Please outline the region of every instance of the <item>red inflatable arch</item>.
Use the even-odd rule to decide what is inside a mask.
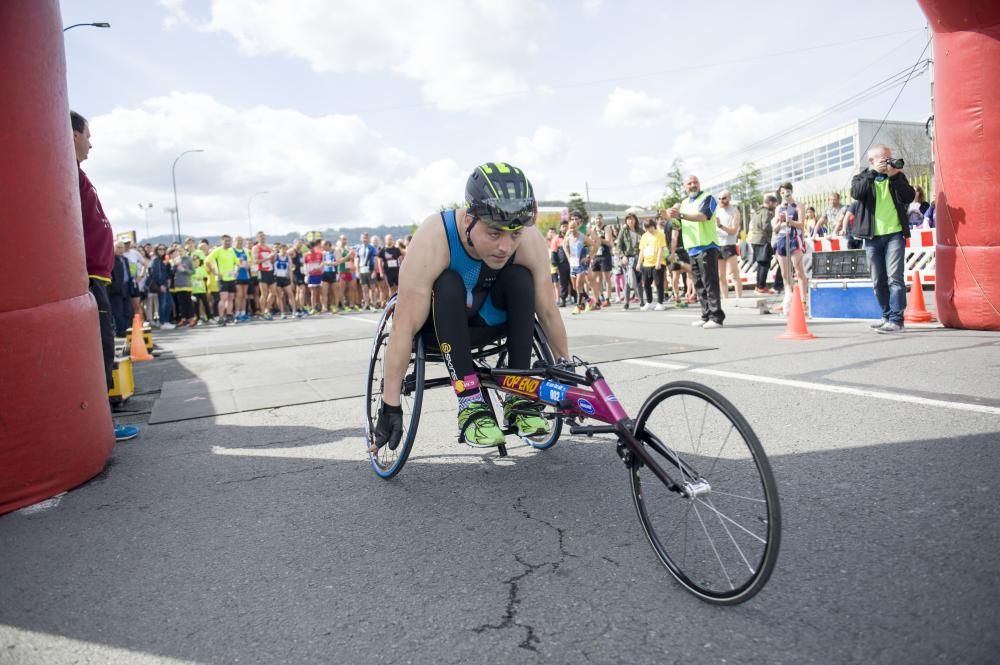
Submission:
[[[956,328],[1000,330],[1000,225],[998,221],[997,194],[1000,189],[1000,3],[977,0],[919,0],[933,34],[935,69],[935,181],[937,242],[936,253],[936,305],[939,318],[944,325]]]
[[[45,247],[47,259],[43,276],[39,273],[37,252],[4,252],[0,283],[0,514],[48,498],[85,481],[102,470],[115,442],[103,370],[96,305],[88,290],[83,244],[78,179],[69,118],[61,19],[57,0],[14,0],[0,2],[0,90],[4,90],[3,128],[0,132],[0,230],[7,248]]]

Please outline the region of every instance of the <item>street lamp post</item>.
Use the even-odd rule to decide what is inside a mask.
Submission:
[[[71,25],[62,29],[64,33],[69,30],[76,27],[87,26],[95,27],[100,28],[109,28],[111,27],[110,23],[106,22],[94,22],[90,23],[80,23]]]
[[[248,199],[247,207],[248,225],[248,240],[253,237],[251,214],[251,203],[254,198],[259,195],[264,195],[270,193],[267,191],[259,191],[251,195]]]
[[[203,149],[193,149],[182,152],[174,161],[172,167],[172,178],[174,199],[175,201],[174,211],[176,218],[177,241],[180,242],[181,240],[180,218],[178,202],[176,182],[176,164],[185,154],[205,152]]]
[[[146,233],[145,240],[149,241],[148,240],[150,236],[149,229],[149,211],[153,206],[152,202],[145,204],[139,203],[138,206],[144,213],[145,219]]]

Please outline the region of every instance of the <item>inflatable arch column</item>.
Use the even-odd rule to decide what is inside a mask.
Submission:
[[[1000,224],[998,220],[997,193],[1000,189],[1000,3],[977,0],[919,0],[933,34],[935,69],[935,124],[936,278],[935,294],[938,318],[948,327],[1000,331]]]
[[[102,470],[115,443],[103,368],[96,304],[88,290],[84,253],[78,180],[69,116],[61,18],[57,0],[5,0],[0,3],[0,90],[4,90],[0,138],[0,233],[8,250],[0,263],[0,514],[50,497],[86,481]],[[44,274],[39,272],[39,248],[45,251]]]

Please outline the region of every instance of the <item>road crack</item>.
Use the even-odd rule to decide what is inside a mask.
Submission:
[[[262,474],[250,477],[219,482],[217,485],[222,485],[248,482],[263,479],[318,470],[325,468],[325,465],[318,465],[310,467],[288,471],[272,473]]]
[[[507,604],[501,622],[497,624],[484,624],[472,629],[477,633],[482,633],[488,630],[504,630],[515,627],[525,630],[525,636],[517,647],[538,653],[537,646],[540,642],[533,625],[520,621],[518,615],[522,600],[521,596],[522,582],[542,569],[549,568],[552,573],[557,571],[568,557],[577,557],[566,549],[566,529],[557,526],[546,520],[534,516],[522,505],[527,496],[519,496],[514,503],[513,508],[528,520],[537,522],[555,531],[558,536],[559,556],[558,560],[533,564],[526,561],[517,554],[514,555],[516,561],[525,568],[522,572],[505,580],[504,584],[508,585],[508,595]]]

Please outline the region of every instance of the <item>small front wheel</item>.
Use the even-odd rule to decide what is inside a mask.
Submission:
[[[414,342],[410,363],[406,371],[401,392],[401,405],[403,409],[404,433],[395,451],[385,445],[376,453],[369,453],[370,462],[376,474],[385,479],[391,478],[401,470],[407,459],[412,447],[418,427],[422,402],[425,363],[423,341],[419,334]],[[387,304],[376,330],[370,355],[365,396],[365,416],[366,448],[373,444],[374,432],[384,388],[384,371],[396,300],[394,295]]]
[[[645,451],[681,487],[672,490],[636,455],[631,453],[630,482],[634,503],[645,534],[662,564],[687,590],[707,602],[725,605],[740,603],[755,595],[765,584],[774,568],[780,547],[781,521],[777,488],[766,455],[753,430],[736,408],[716,391],[694,382],[673,382],[657,388],[640,408],[633,432]]]

